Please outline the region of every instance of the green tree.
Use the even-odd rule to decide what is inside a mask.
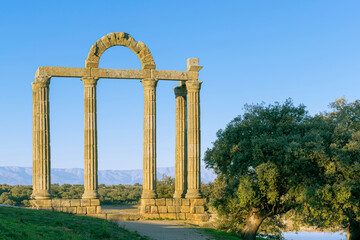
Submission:
[[[317,116],[318,122],[322,121],[322,127],[319,134],[323,140],[321,145],[323,154],[322,160],[317,162],[318,166],[318,173],[317,180],[313,184],[308,186],[306,198],[301,206],[301,211],[297,211],[297,218],[300,218],[303,222],[320,227],[329,228],[336,230],[342,229],[346,231],[348,239],[353,240],[360,240],[360,100],[348,103],[345,98],[341,98],[330,104],[332,111]]]
[[[157,193],[159,198],[172,198],[175,191],[175,179],[170,176],[165,175],[167,174],[163,174],[161,179],[159,180],[157,180],[156,189],[157,187]]]
[[[213,168],[218,176],[215,183],[212,203],[217,210],[220,216],[224,216],[227,220],[227,227],[240,233],[247,240],[255,240],[257,232],[263,221],[279,214],[283,214],[296,207],[300,198],[304,196],[305,187],[312,177],[318,173],[314,163],[317,159],[317,134],[313,130],[311,119],[303,105],[294,106],[290,98],[282,104],[278,103],[266,106],[262,104],[252,105],[245,105],[245,113],[231,121],[224,130],[218,130],[217,138],[211,149],[207,149],[204,160],[207,166]]]

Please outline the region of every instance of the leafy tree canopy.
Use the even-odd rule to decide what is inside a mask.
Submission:
[[[303,204],[299,205],[301,208],[297,215],[302,221],[320,227],[331,228],[335,230],[342,229],[347,232],[348,239],[360,239],[360,104],[359,100],[349,103],[345,98],[341,98],[330,104],[332,111],[324,113],[315,117],[324,124],[319,134],[323,140],[320,146],[324,154],[323,161],[318,161],[318,175],[317,180],[307,188],[307,193],[305,198]]]
[[[213,168],[218,175],[216,182],[218,186],[214,192],[213,204],[217,209],[219,214],[228,219],[228,227],[236,231],[240,231],[245,239],[255,239],[256,233],[264,219],[286,212],[296,207],[300,199],[304,198],[305,187],[318,175],[314,162],[323,157],[322,149],[317,146],[323,140],[319,136],[318,131],[314,125],[319,125],[319,121],[312,121],[306,110],[304,105],[294,106],[292,100],[288,99],[283,104],[277,103],[267,106],[263,104],[251,105],[245,105],[245,113],[231,121],[224,130],[219,130],[217,134],[217,140],[213,143],[213,147],[206,151],[204,160],[207,166]]]

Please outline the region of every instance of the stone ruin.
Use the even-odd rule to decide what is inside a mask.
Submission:
[[[109,214],[103,213],[99,200],[98,187],[97,113],[96,96],[96,86],[100,78],[121,79],[140,79],[144,90],[143,152],[143,190],[139,210],[141,218],[164,218],[203,221],[207,221],[209,217],[204,208],[206,201],[201,195],[200,156],[200,90],[202,82],[197,80],[200,69],[198,58],[188,58],[187,63],[187,71],[179,71],[157,70],[151,52],[143,42],[137,41],[126,33],[118,32],[108,34],[97,41],[91,48],[85,63],[85,68],[59,67],[38,67],[35,76],[35,80],[32,84],[33,94],[33,190],[31,203],[33,208],[60,211],[109,219],[113,217]],[[50,191],[51,182],[50,169],[51,163],[50,159],[49,90],[51,77],[62,77],[81,78],[84,85],[84,192],[81,199],[52,199]],[[156,191],[156,87],[159,80],[179,81],[179,86],[174,88],[176,111],[175,192],[172,199],[158,199]],[[123,46],[129,48],[137,55],[141,62],[142,69],[138,70],[126,69],[104,69],[98,68],[100,56],[108,49],[114,46]]]

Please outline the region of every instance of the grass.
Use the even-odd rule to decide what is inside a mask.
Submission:
[[[145,240],[150,239],[139,235],[139,234],[132,232],[120,227],[115,223],[100,219],[73,215],[65,213],[61,213],[37,210],[0,207],[0,239],[27,239],[31,240],[46,239],[80,240],[95,239],[122,239]]]

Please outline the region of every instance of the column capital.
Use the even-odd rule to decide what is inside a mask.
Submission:
[[[97,82],[99,78],[97,77],[82,77],[81,79],[85,87],[86,86],[96,86],[97,84]]]
[[[186,87],[188,92],[199,92],[201,87],[202,81],[186,81]]]
[[[173,88],[175,93],[176,98],[177,97],[180,96],[185,97],[187,95],[187,91],[185,86],[183,85],[181,86],[180,86]]]
[[[155,89],[157,85],[158,79],[148,78],[144,78],[146,79],[142,79],[141,82],[144,88],[147,89]]]
[[[49,86],[51,77],[46,75],[37,75],[39,76],[35,76],[35,82],[32,83],[32,88],[34,89],[38,87],[47,87]]]

